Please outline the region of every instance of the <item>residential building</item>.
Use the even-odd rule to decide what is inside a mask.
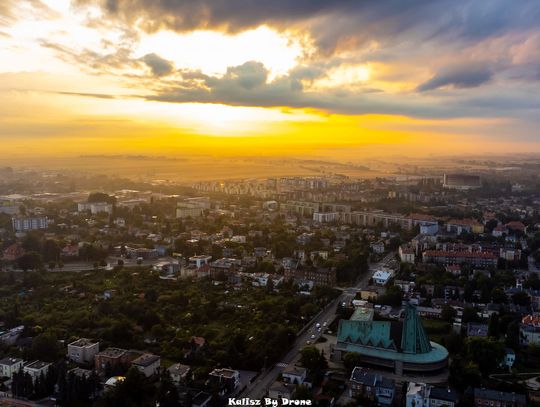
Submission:
[[[414,248],[408,245],[401,245],[398,251],[401,262],[414,264],[415,262],[415,252]]]
[[[288,365],[282,372],[283,381],[289,383],[293,384],[300,385],[304,384],[307,376],[307,369],[298,366],[292,365]]]
[[[526,395],[516,393],[502,392],[497,390],[474,388],[474,405],[477,407],[523,407],[527,406]]]
[[[33,230],[47,229],[49,222],[48,218],[43,216],[38,217],[16,217],[12,218],[12,226],[14,231],[18,233]]]
[[[198,268],[202,267],[204,265],[209,264],[212,258],[212,256],[206,255],[199,255],[195,256],[189,257],[189,265],[192,265]]]
[[[380,254],[384,253],[385,247],[384,243],[380,241],[379,241],[371,244],[370,243],[370,247],[373,253]]]
[[[99,351],[99,342],[84,338],[82,338],[69,344],[67,348],[67,357],[74,362],[80,364],[85,364],[94,362],[94,357]]]
[[[268,390],[268,394],[269,398],[276,400],[286,399],[289,400],[291,399],[294,392],[295,386],[290,384],[284,383],[279,381],[275,381]]]
[[[451,251],[435,250],[428,250],[423,252],[423,263],[433,263],[445,265],[458,264],[469,264],[475,267],[484,268],[496,267],[498,262],[498,256],[488,252]]]
[[[198,203],[192,202],[178,202],[176,210],[176,218],[182,219],[190,217],[195,218],[202,216],[204,209],[204,207]]]
[[[340,218],[340,213],[338,212],[314,212],[313,215],[313,219],[315,222],[322,223],[326,223],[337,222]]]
[[[37,360],[28,364],[23,367],[24,372],[29,374],[34,382],[41,376],[46,376],[51,365],[49,363]]]
[[[129,352],[127,350],[118,348],[108,348],[104,350],[97,353],[94,358],[95,364],[95,368],[98,373],[105,373],[109,371],[114,371],[122,368],[123,367],[127,367],[131,359]]]
[[[488,335],[488,324],[470,322],[467,325],[467,336],[472,337],[487,337]]]
[[[449,388],[434,387],[434,386],[428,384],[422,383],[409,382],[407,387],[406,400],[406,407],[455,407],[459,401],[459,395],[456,391]]]
[[[23,255],[24,255],[25,251],[21,245],[17,243],[14,243],[7,247],[3,252],[3,259],[9,261],[14,261],[16,260]]]
[[[481,179],[478,175],[466,174],[444,174],[443,181],[443,188],[462,190],[466,190],[479,188],[483,185],[481,183]]]
[[[349,381],[349,396],[353,398],[363,398],[375,401],[382,406],[389,406],[393,404],[395,389],[395,384],[394,380],[380,374],[373,373],[368,369],[360,367],[355,367],[352,372]]]
[[[176,383],[181,383],[185,382],[191,370],[190,366],[177,363],[172,365],[167,369],[171,377],[171,380]]]
[[[393,275],[393,272],[389,270],[377,270],[372,276],[373,281],[375,284],[383,286],[387,284],[390,279]]]
[[[506,347],[503,360],[501,364],[504,367],[511,369],[515,362],[516,356],[514,350]]]
[[[22,359],[10,357],[6,357],[0,360],[0,377],[6,377],[11,378],[15,372],[19,372],[22,368],[24,363]]]
[[[78,212],[89,212],[94,215],[98,214],[103,213],[111,214],[113,210],[113,205],[109,203],[105,202],[83,202],[78,204]]]
[[[225,390],[225,393],[231,392],[239,386],[240,380],[240,373],[236,370],[223,368],[221,369],[214,369],[209,375],[209,379],[210,383],[221,388]]]
[[[147,377],[155,376],[159,374],[160,366],[160,357],[156,355],[146,353],[134,359],[130,365],[135,367],[142,373]]]

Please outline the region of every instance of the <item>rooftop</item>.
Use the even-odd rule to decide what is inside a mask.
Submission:
[[[91,339],[83,338],[81,338],[69,344],[68,346],[83,347],[94,345],[94,344],[98,343],[98,342]]]
[[[11,366],[18,363],[22,362],[23,360],[19,358],[7,357],[4,358],[0,360],[0,365]]]
[[[126,354],[127,350],[119,348],[112,348],[112,347],[104,350],[98,353],[97,355],[111,358],[117,358],[122,356]]]
[[[39,370],[44,368],[50,365],[50,363],[45,362],[37,360],[26,365],[24,368],[33,369]]]
[[[522,394],[511,393],[498,391],[497,390],[474,388],[474,398],[485,399],[489,400],[511,402],[509,403],[515,402],[519,402],[525,405],[526,403],[526,396]]]
[[[160,357],[156,355],[145,353],[134,360],[132,361],[132,365],[136,365],[140,366],[145,367],[149,366],[155,363],[160,361]]]

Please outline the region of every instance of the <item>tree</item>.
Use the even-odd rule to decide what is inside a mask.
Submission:
[[[29,232],[23,239],[21,243],[22,247],[28,252],[37,252],[37,253],[41,252],[42,248],[41,240],[38,234],[34,232]]]
[[[449,322],[453,321],[457,314],[457,311],[452,307],[448,305],[444,305],[442,308],[441,313],[441,318],[445,321],[449,321]]]
[[[165,369],[161,375],[161,379],[157,387],[157,392],[155,402],[159,404],[160,407],[178,407],[180,402],[177,390],[171,379],[169,372]]]
[[[323,354],[318,351],[314,346],[307,346],[301,350],[301,354],[300,363],[307,369],[311,371],[318,371],[323,370],[327,368],[327,363],[325,358]]]
[[[295,388],[295,390],[292,395],[292,400],[311,400],[312,398],[312,393],[310,389],[306,386],[304,385],[300,385]]]
[[[503,304],[507,302],[507,297],[503,289],[499,288],[494,288],[491,293],[491,298],[493,303],[498,304]]]
[[[523,290],[512,295],[512,302],[516,305],[525,306],[529,306],[530,304],[530,298],[528,294],[529,293],[524,292]]]
[[[463,309],[462,322],[464,323],[473,322],[477,322],[480,320],[477,312],[475,308],[471,307],[466,307]]]
[[[61,250],[60,247],[56,241],[51,239],[47,239],[44,243],[43,245],[42,252],[43,258],[45,262],[55,262],[59,259]]]
[[[478,337],[469,337],[466,341],[466,354],[469,360],[477,364],[480,371],[485,378],[496,369],[504,356],[504,347],[502,343],[491,337],[484,338]]]
[[[62,356],[63,352],[56,336],[50,332],[46,332],[35,337],[32,341],[32,346],[30,351],[33,359],[41,360],[47,362],[54,362]]]
[[[30,252],[23,255],[17,259],[17,266],[24,271],[40,269],[43,267],[43,263],[42,258],[40,254],[36,252]]]
[[[500,333],[499,321],[499,317],[498,313],[493,313],[490,317],[488,325],[488,336],[495,337],[493,338],[498,338]]]
[[[90,193],[88,197],[87,202],[92,203],[104,202],[112,204],[116,204],[116,198],[105,193],[99,192],[92,192],[94,193]]]
[[[347,352],[343,358],[344,365],[348,373],[350,374],[355,367],[360,365],[362,359],[360,354],[355,352]]]

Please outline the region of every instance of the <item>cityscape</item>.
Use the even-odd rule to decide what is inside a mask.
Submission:
[[[0,361],[0,407],[206,407],[243,406],[522,407],[540,405],[540,3],[534,0],[382,1],[342,1],[156,0],[0,0]]]

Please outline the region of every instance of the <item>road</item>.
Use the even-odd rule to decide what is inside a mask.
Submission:
[[[308,341],[313,344],[321,336],[325,323],[328,327],[335,318],[337,307],[340,302],[348,302],[353,299],[359,289],[366,288],[373,273],[377,268],[384,266],[388,267],[396,252],[392,252],[379,262],[369,266],[369,272],[362,276],[355,286],[344,288],[341,295],[328,305],[319,316],[310,321],[308,328],[304,330],[302,334],[298,336],[289,352],[283,357],[281,361],[265,371],[262,372],[260,376],[243,391],[239,397],[246,397],[254,400],[263,398],[266,394],[270,386],[287,365],[296,363],[299,361],[301,349],[306,346]],[[318,323],[323,328],[320,332],[316,329]]]

